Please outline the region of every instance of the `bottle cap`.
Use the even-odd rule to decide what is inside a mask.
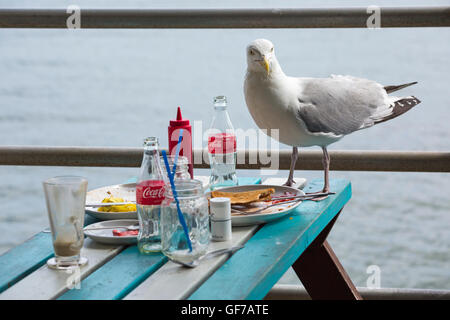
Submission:
[[[189,120],[185,119],[182,119],[181,110],[182,109],[178,106],[177,112],[177,116],[176,120],[170,120],[170,126],[186,126],[190,124]]]
[[[213,100],[214,108],[217,110],[225,110],[227,107],[227,100],[225,96],[215,96]]]
[[[210,199],[210,203],[211,219],[217,221],[231,220],[231,203],[229,198],[222,197],[218,197],[216,198],[212,198]]]
[[[156,137],[146,137],[145,139],[144,137],[143,145],[146,146],[158,145],[158,138]]]

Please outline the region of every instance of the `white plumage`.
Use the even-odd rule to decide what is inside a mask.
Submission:
[[[375,81],[347,76],[337,76],[333,75],[329,78],[298,78],[285,75],[276,59],[273,45],[270,41],[263,39],[258,39],[249,44],[247,48],[247,62],[248,66],[244,86],[245,97],[247,106],[254,120],[260,129],[266,129],[270,136],[274,133],[273,129],[278,130],[279,141],[285,144],[293,146],[293,154],[290,173],[286,185],[293,185],[293,172],[297,158],[297,147],[321,146],[324,153],[325,184],[323,192],[329,192],[328,177],[329,158],[326,147],[354,131],[370,127],[377,123],[388,120],[405,112],[420,102],[416,97],[406,97],[400,98],[391,96],[387,94],[416,83],[385,87]]]

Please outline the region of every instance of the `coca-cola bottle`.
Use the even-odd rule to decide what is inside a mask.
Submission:
[[[136,201],[138,218],[140,227],[138,237],[138,248],[141,253],[147,253],[161,251],[161,242],[159,222],[160,220],[160,205],[164,198],[164,187],[166,179],[162,172],[158,147],[158,139],[154,137],[149,137],[144,140],[144,154],[136,189]]]
[[[238,184],[238,180],[236,174],[236,136],[229,116],[227,110],[227,101],[225,96],[218,96],[214,98],[214,116],[208,133],[208,150],[211,172],[210,179],[209,181],[211,190],[219,189],[223,187],[234,186]]]

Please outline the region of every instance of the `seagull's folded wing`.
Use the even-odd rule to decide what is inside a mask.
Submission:
[[[386,92],[381,85],[373,81],[346,76],[334,76],[334,77],[322,79],[299,79],[302,90],[298,97],[299,105],[297,117],[303,121],[310,132],[315,133],[331,133],[337,135],[344,135],[360,129],[373,125],[372,115],[377,112],[377,109],[388,104],[388,97]]]

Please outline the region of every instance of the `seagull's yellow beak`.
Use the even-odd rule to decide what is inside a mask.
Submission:
[[[265,69],[266,69],[268,75],[270,72],[270,65],[268,59],[265,57],[263,57],[263,61],[261,62]]]

